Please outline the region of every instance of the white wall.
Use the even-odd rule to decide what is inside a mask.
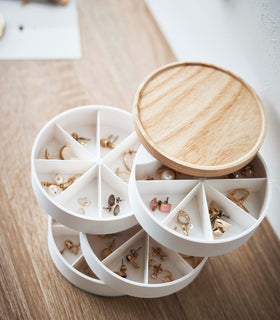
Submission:
[[[267,215],[278,236],[280,237],[280,0],[146,0],[147,4],[167,39],[178,60],[186,60],[210,62],[229,69],[238,74],[254,87],[263,100],[268,116],[268,134],[261,151],[269,167],[272,178],[272,193]]]

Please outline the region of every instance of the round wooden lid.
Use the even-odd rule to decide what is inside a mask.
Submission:
[[[177,171],[192,175],[209,177],[227,174],[239,169],[251,161],[257,153],[263,142],[266,131],[266,114],[261,101],[254,90],[243,80],[231,72],[216,66],[203,63],[189,62],[183,62],[167,65],[148,76],[140,86],[136,95],[133,111],[136,131],[141,142],[152,155],[167,166]]]

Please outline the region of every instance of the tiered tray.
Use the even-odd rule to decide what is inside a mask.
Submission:
[[[32,173],[32,183],[35,194],[43,208],[56,220],[72,229],[89,233],[111,233],[127,229],[137,223],[130,206],[128,198],[128,186],[124,179],[116,174],[116,170],[125,171],[122,155],[130,150],[136,151],[139,146],[139,142],[133,128],[131,116],[128,112],[105,106],[85,106],[72,109],[57,116],[47,123],[40,132],[34,142],[31,161]],[[41,184],[45,182],[53,183],[56,174],[62,176],[64,180],[75,177],[75,181],[65,190],[58,189],[57,193],[50,194],[48,187]],[[108,204],[108,198],[111,193],[121,198],[120,211],[117,216],[107,210]],[[105,148],[100,145],[100,139],[108,139],[110,135],[113,135],[112,141],[117,137],[114,149]],[[72,137],[74,132],[80,137],[90,139],[85,141],[86,147]],[[89,206],[84,206],[79,203],[80,198],[90,202]],[[62,155],[66,160],[61,160],[61,152],[63,148]]]
[[[242,245],[252,234],[265,216],[265,210],[268,200],[268,183],[267,170],[261,156],[257,155],[250,164],[254,170],[253,177],[247,178],[240,174],[240,178],[232,179],[230,175],[216,178],[200,178],[178,173],[175,180],[162,180],[158,170],[163,164],[156,160],[141,146],[138,151],[135,160],[135,164],[130,179],[130,201],[137,219],[144,229],[163,245],[179,252],[191,255],[208,256],[220,255],[233,250]],[[222,219],[231,224],[231,228],[219,237],[214,236],[209,216],[209,207],[212,200],[216,202],[217,206],[225,215]],[[249,213],[227,198],[228,194],[232,191],[241,188],[248,190],[249,195],[244,204]],[[167,197],[172,205],[170,213],[165,213],[158,210],[152,211],[149,204],[154,197],[164,202]],[[188,231],[187,237],[177,220],[177,214],[181,209],[189,215],[192,226]]]

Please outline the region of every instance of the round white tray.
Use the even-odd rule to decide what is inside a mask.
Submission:
[[[178,291],[186,286],[195,279],[206,262],[207,258],[198,258],[200,263],[194,268],[194,258],[183,259],[181,255],[176,252],[166,248],[147,235],[139,224],[129,229],[105,238],[95,235],[80,233],[80,241],[82,250],[87,263],[100,279],[113,288],[118,288],[119,291],[132,296],[149,298],[166,296]],[[153,267],[149,267],[149,262],[150,258],[154,260],[153,264],[157,266],[161,263],[160,267],[171,272],[174,280],[169,282],[164,282],[164,277],[169,273],[165,271],[158,275],[158,279],[153,279],[151,276],[153,272]],[[136,250],[140,248],[136,260],[141,267],[137,269],[125,258],[132,248]],[[127,278],[121,277],[114,272],[121,270],[122,259],[127,268]],[[158,256],[153,256],[153,248],[160,248],[162,253],[167,256],[163,260]],[[102,250],[109,247],[114,242],[111,254],[105,258],[102,256]]]
[[[86,106],[75,108],[60,114],[48,122],[39,133],[34,142],[31,158],[31,174],[33,190],[41,206],[56,220],[72,229],[89,233],[112,233],[127,229],[137,223],[130,207],[128,196],[128,184],[116,174],[117,167],[122,171],[126,170],[123,161],[123,154],[131,149],[136,151],[140,144],[134,131],[131,114],[116,108],[101,106]],[[65,181],[77,174],[81,174],[68,188],[55,195],[50,195],[47,191],[47,187],[41,185],[41,182],[53,182],[56,174],[61,174]],[[106,210],[108,198],[111,193],[121,197],[120,213],[116,216]],[[107,139],[110,135],[119,136],[115,142],[116,146],[114,149],[100,147],[100,139]],[[75,131],[79,136],[90,139],[85,147],[71,136]],[[85,197],[90,201],[90,206],[83,206],[78,203],[78,199]],[[59,159],[59,151],[63,146],[67,146],[65,153],[66,160]],[[54,159],[46,159],[45,152],[46,148],[51,155]],[[81,207],[85,214],[80,214]]]
[[[76,255],[68,250],[65,250],[62,255],[60,252],[64,247],[64,240],[70,240],[75,244],[79,243],[79,233],[64,226],[56,222],[49,216],[48,225],[48,241],[49,251],[52,259],[56,267],[67,280],[79,288],[88,292],[91,293],[104,296],[119,296],[123,295],[115,290],[108,286],[102,281],[85,274],[85,272],[87,265],[82,252],[81,248],[79,253]]]
[[[188,255],[207,256],[212,256],[224,254],[237,248],[246,242],[252,235],[265,216],[265,211],[268,201],[269,189],[267,169],[263,159],[258,154],[251,163],[255,171],[254,178],[230,179],[226,176],[215,178],[198,178],[182,174],[178,174],[175,180],[161,180],[161,175],[156,171],[163,165],[155,159],[141,146],[136,154],[129,184],[129,196],[133,211],[137,219],[146,232],[163,245],[171,249]],[[218,206],[229,218],[221,218],[231,224],[231,228],[220,237],[213,236],[209,215],[209,204],[214,199]],[[244,204],[250,213],[249,214],[227,198],[228,193],[237,188],[246,188],[250,193]],[[168,214],[157,210],[153,212],[150,208],[150,201],[155,197],[163,201],[168,197],[173,210]],[[185,236],[181,227],[177,222],[177,213],[182,209],[189,214],[193,227],[189,231],[189,235]],[[146,180],[148,176],[153,177],[155,180]]]

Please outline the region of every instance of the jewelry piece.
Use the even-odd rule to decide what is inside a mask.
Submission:
[[[236,189],[232,191],[231,191],[229,195],[226,197],[232,201],[248,213],[250,213],[249,212],[245,206],[244,207],[243,202],[247,199],[249,195],[249,191],[245,189]],[[238,194],[240,195],[239,197],[237,196]]]
[[[247,165],[245,168],[241,169],[241,174],[247,178],[250,178],[254,176],[254,169],[251,165]]]
[[[118,138],[118,136],[114,137],[115,136],[111,135],[106,139],[100,139],[100,145],[105,148],[107,148],[114,149],[115,147],[115,143]]]
[[[149,267],[152,267],[154,265],[155,261],[156,260],[151,259],[150,258],[148,263]]]
[[[58,174],[56,174],[54,178],[54,181],[56,185],[58,185],[63,184],[64,180],[62,176]]]
[[[88,276],[93,278],[98,279],[98,278],[92,271],[87,264],[84,269],[84,273]]]
[[[150,203],[150,207],[152,211],[155,211],[158,207],[158,202],[156,197],[152,199]]]
[[[158,207],[161,212],[168,213],[171,211],[171,207],[172,205],[168,203],[169,197],[167,197],[166,201],[162,202],[161,200],[158,201],[156,197],[151,200],[150,205],[151,210],[154,211],[155,211]]]
[[[127,272],[126,274],[127,269],[126,264],[125,266],[124,262],[122,258],[122,263],[120,269],[120,271],[116,271],[115,273],[120,276],[124,278],[128,277],[127,276]]]
[[[153,279],[157,279],[158,278],[158,274],[162,273],[163,269],[161,268],[161,264],[157,265],[159,266],[155,265],[153,267],[153,271],[154,271],[151,276]]]
[[[139,269],[140,268],[140,264],[134,259],[138,256],[138,252],[141,248],[140,246],[137,250],[133,249],[131,249],[129,254],[126,255],[127,260],[130,262],[135,269]]]
[[[172,273],[168,270],[163,270],[163,272],[167,272],[169,274],[164,277],[164,282],[169,282],[174,281],[174,279]]]
[[[228,175],[228,178],[233,179],[241,178],[242,176],[246,178],[249,178],[254,177],[255,173],[255,171],[252,165],[248,164],[250,165],[248,165],[241,169]]]
[[[117,204],[121,201],[123,200],[119,199],[121,198],[113,194],[111,194],[108,198],[108,205],[111,207]]]
[[[172,205],[168,203],[169,197],[168,198],[167,196],[166,201],[163,202],[161,201],[158,202],[159,208],[160,211],[165,213],[169,213],[171,211],[171,207]]]
[[[102,260],[109,256],[112,252],[112,249],[115,244],[115,239],[113,239],[113,240],[109,247],[105,248],[101,251]]]
[[[190,219],[189,215],[185,212],[186,211],[180,210],[177,215],[177,221],[180,225],[185,235],[188,236],[188,228],[190,224]]]
[[[137,152],[134,150],[129,150],[128,152],[124,152],[123,157],[123,162],[126,169],[130,172],[131,172],[133,160],[134,160],[134,154]]]
[[[86,198],[88,197],[83,197],[85,198],[80,198],[77,200],[79,204],[84,206],[88,206],[92,203]]]
[[[60,181],[64,181],[63,177],[57,174],[56,175],[54,178],[54,184],[49,182],[41,182],[41,185],[47,187],[51,187],[49,186],[54,185],[58,187],[63,191],[69,187],[75,180],[78,176],[81,176],[81,174],[77,174],[74,176],[68,179],[68,181],[60,183]]]
[[[55,185],[52,184],[48,186],[47,191],[51,196],[53,196],[57,194],[58,192],[59,194],[59,188]]]
[[[61,147],[60,152],[60,157],[62,160],[66,160],[66,158],[64,154],[64,153],[67,148],[67,146],[65,145]]]
[[[159,256],[161,260],[164,260],[168,257],[161,251],[163,250],[159,247],[156,248],[152,247],[153,252],[152,255],[155,256],[159,255]]]
[[[81,208],[76,212],[81,215],[85,215],[85,209],[83,208]]]
[[[150,176],[149,176],[145,179],[148,180],[154,180],[154,178]]]
[[[231,228],[231,224],[224,221],[225,220],[219,219],[223,216],[228,217],[223,214],[222,210],[219,210],[217,206],[215,200],[211,201],[209,209],[209,213],[212,229],[213,233],[216,237],[220,237],[225,231]]]
[[[162,167],[157,170],[157,172],[161,174],[161,179],[164,180],[175,180],[176,178],[176,173],[175,171],[171,169],[166,167]]]
[[[86,145],[86,141],[90,141],[91,139],[86,138],[82,137],[79,137],[77,133],[75,132],[70,135],[84,147],[88,146]]]
[[[49,153],[47,148],[46,150],[45,148],[45,158],[48,159],[55,159],[57,158],[52,158]]]
[[[186,260],[186,259],[190,259],[190,257],[193,261],[192,267],[195,268],[199,265],[200,261],[199,257],[187,255],[179,253],[182,257],[182,258]]]
[[[69,240],[65,240],[64,247],[64,249],[59,252],[62,254],[63,254],[63,252],[67,249],[69,249],[72,253],[77,254],[79,253],[80,245],[80,244],[77,245],[73,244],[73,242]]]
[[[129,182],[130,172],[128,171],[120,171],[120,170],[118,167],[116,170],[116,175],[118,176],[124,181],[128,183]]]

